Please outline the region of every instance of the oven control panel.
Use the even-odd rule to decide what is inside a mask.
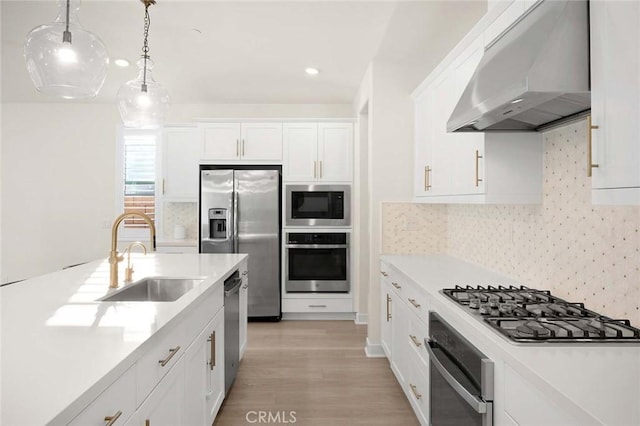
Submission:
[[[287,244],[303,244],[326,245],[347,244],[347,233],[316,233],[303,232],[299,233],[287,233]]]

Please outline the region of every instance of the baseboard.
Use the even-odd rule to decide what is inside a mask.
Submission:
[[[291,312],[287,313],[283,312],[282,315],[282,320],[349,320],[353,321],[355,317],[355,313],[299,313]]]
[[[381,344],[372,344],[367,336],[366,342],[365,353],[367,357],[372,358],[382,358],[386,357],[385,353]]]
[[[367,325],[368,323],[368,314],[364,313],[356,313],[355,322],[356,324],[361,325]]]

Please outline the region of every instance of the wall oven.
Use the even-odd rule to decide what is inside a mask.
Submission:
[[[429,312],[429,339],[425,339],[425,347],[429,355],[430,363],[430,425],[435,426],[491,426],[493,422],[493,401],[494,367],[493,362],[483,354],[448,324],[437,314],[437,313]]]
[[[350,198],[351,189],[350,185],[286,185],[285,192],[286,196],[285,207],[286,214],[285,225],[290,227],[301,226],[350,226]]]
[[[299,232],[287,232],[285,247],[285,291],[290,293],[294,292],[303,293],[340,293],[349,292],[350,288],[349,275],[349,233],[321,233]]]

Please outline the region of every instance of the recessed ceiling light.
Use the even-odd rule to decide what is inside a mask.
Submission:
[[[517,99],[516,99],[511,102],[513,104],[515,104],[523,101],[523,99],[521,98]]]
[[[314,75],[314,76],[319,74],[319,70],[317,68],[309,67],[305,69],[306,74],[310,75]]]
[[[119,67],[126,67],[130,66],[130,62],[128,60],[121,58],[119,58],[114,60],[115,65],[116,65]]]

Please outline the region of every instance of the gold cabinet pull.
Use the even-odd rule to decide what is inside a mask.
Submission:
[[[308,307],[313,308],[325,308],[328,306],[324,304],[309,304]]]
[[[148,419],[146,419],[145,422],[145,426],[151,426],[150,420]]]
[[[389,276],[388,275],[385,271],[381,271],[381,274],[385,277]]]
[[[240,155],[240,140],[238,139],[236,139],[236,157],[239,157]]]
[[[402,288],[398,283],[394,282],[392,282],[392,284],[396,289],[400,289]]]
[[[410,384],[410,389],[411,387],[412,392],[416,398],[417,399],[421,399],[422,397],[422,395],[421,394],[417,392],[417,386],[412,384]]]
[[[483,181],[484,180],[479,177],[479,160],[483,158],[482,154],[481,156],[478,149],[475,152],[475,186],[478,187],[479,183]]]
[[[409,298],[408,300],[414,307],[419,308],[421,305],[418,303],[417,303],[415,299],[413,299]]]
[[[313,170],[314,179],[316,179],[317,175],[317,161],[314,161]]]
[[[246,140],[242,139],[242,157],[246,156],[245,155],[245,141]]]
[[[180,347],[181,346],[176,346],[176,347],[169,350],[169,352],[168,356],[164,359],[158,361],[159,363],[162,367],[166,366],[176,353],[179,351]]]
[[[319,178],[322,179],[323,171],[323,165],[322,161],[319,161]]]
[[[104,425],[106,426],[110,426],[114,425],[117,420],[119,419],[122,414],[122,411],[118,411],[112,416],[105,416],[103,421],[108,422]]]
[[[162,193],[164,196],[165,192],[165,180],[163,177],[162,182]]]
[[[587,152],[587,177],[592,177],[592,168],[598,168],[600,164],[593,163],[592,152],[593,148],[592,147],[592,131],[595,129],[599,129],[599,125],[592,125],[592,119],[590,114],[587,119],[587,127],[588,125],[587,133],[588,137]]]
[[[432,170],[428,164],[424,169],[424,188],[425,192],[429,191],[432,186],[431,187],[430,180],[430,174]]]
[[[387,322],[389,322],[391,318],[390,308],[391,300],[392,300],[390,296],[387,293],[386,298],[386,304],[387,314],[386,318]]]
[[[421,342],[418,341],[416,336],[412,335],[409,335],[410,339],[412,340],[416,347],[420,347],[421,346]]]
[[[216,334],[215,329],[209,337],[208,341],[210,342],[211,358],[209,362],[208,363],[210,367],[210,370],[213,370],[216,365]]]

